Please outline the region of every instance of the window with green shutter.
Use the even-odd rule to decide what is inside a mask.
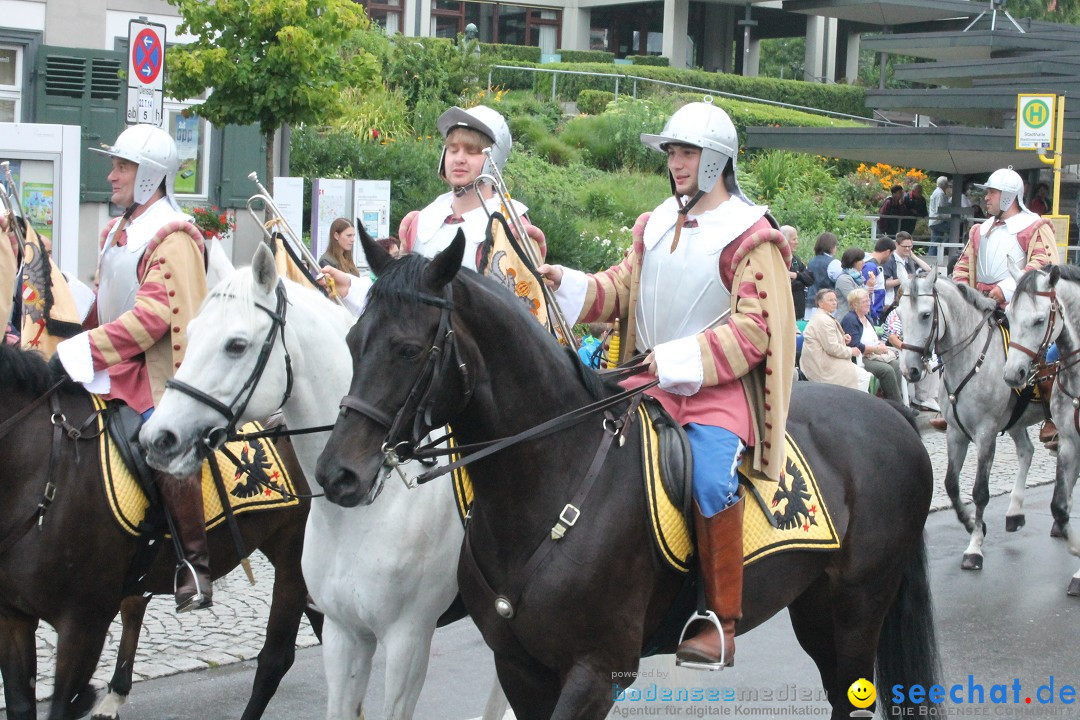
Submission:
[[[107,178],[111,164],[106,157],[90,152],[88,148],[112,143],[125,126],[124,54],[120,52],[51,46],[41,46],[37,52],[36,73],[36,122],[77,125],[82,128],[81,180],[81,202],[108,202],[111,192]]]

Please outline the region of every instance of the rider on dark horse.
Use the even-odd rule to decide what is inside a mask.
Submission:
[[[96,303],[96,327],[59,343],[56,356],[66,373],[91,391],[124,403],[148,419],[183,358],[186,346],[185,328],[207,294],[203,236],[174,200],[174,182],[180,164],[175,143],[168,133],[151,125],[135,125],[122,132],[113,146],[94,150],[111,158],[111,201],[127,210],[105,228],[98,269],[100,282]],[[164,503],[174,522],[185,557],[178,570],[176,597],[178,613],[212,606],[212,590],[203,510],[201,472],[183,478],[154,473]]]
[[[685,105],[670,118],[661,134],[640,136],[645,145],[665,153],[674,196],[635,223],[633,249],[620,264],[593,276],[559,266],[539,267],[567,315],[578,322],[623,320],[625,355],[647,350],[650,373],[660,379],[659,388],[649,391],[687,431],[694,458],[693,486],[696,539],[707,605],[720,622],[697,622],[700,630],[677,648],[677,663],[710,670],[733,665],[735,624],[742,614],[742,513],[736,470],[745,449],[753,445],[753,470],[778,481],[785,459],[785,428],[794,368],[794,312],[787,272],[791,250],[765,207],[752,204],[742,193],[736,180],[737,133],[726,112],[707,101]],[[632,386],[649,382],[646,374],[623,383]]]
[[[986,191],[985,200],[989,219],[971,228],[969,239],[955,266],[952,278],[959,284],[967,284],[993,299],[1004,309],[1011,300],[1016,284],[1008,270],[1008,259],[1026,271],[1059,263],[1053,224],[1023,206],[1024,183],[1020,175],[1009,167],[993,172],[986,183],[974,185]],[[1051,449],[1057,449],[1057,430],[1052,420],[1048,418],[1040,431],[1039,439]],[[1048,401],[1053,382],[1052,378],[1040,382],[1040,394]],[[1052,362],[1057,351],[1055,346],[1047,359]]]

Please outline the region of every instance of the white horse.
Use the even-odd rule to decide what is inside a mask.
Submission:
[[[432,636],[438,619],[457,595],[457,565],[463,534],[449,483],[432,483],[410,490],[392,474],[375,492],[379,499],[370,507],[344,509],[318,497],[312,501],[304,542],[303,571],[311,596],[324,617],[323,652],[328,688],[327,719],[355,720],[361,713],[376,645],[382,641],[387,651],[384,718],[396,720],[411,719],[425,678]],[[250,382],[250,396],[239,422],[266,418],[280,408],[287,426],[294,429],[332,425],[352,375],[352,360],[344,339],[355,318],[316,292],[279,277],[270,250],[260,243],[251,268],[242,268],[213,290],[187,330],[188,350],[175,378],[237,412]],[[178,476],[188,473],[197,461],[196,449],[211,430],[227,424],[220,411],[187,393],[169,388],[141,435],[141,441]],[[321,433],[295,435],[292,442],[307,477],[314,477],[316,462],[328,435]],[[502,718],[507,703],[496,681],[484,718]],[[256,372],[262,352],[268,353],[262,373]]]
[[[995,315],[996,303],[965,285],[959,285],[934,269],[925,277],[913,277],[907,284],[899,307],[904,339],[902,355],[905,376],[911,383],[919,380],[927,370],[925,365],[935,349],[943,368],[939,402],[947,422],[947,465],[945,488],[958,518],[970,534],[969,544],[964,553],[961,568],[978,571],[983,565],[983,544],[986,532],[983,516],[989,497],[989,477],[995,455],[997,434],[1006,432],[1012,437],[1017,453],[1017,471],[1006,516],[1006,532],[1014,532],[1025,524],[1023,509],[1024,489],[1033,454],[1033,446],[1026,427],[1045,418],[1040,404],[1030,402],[1018,419],[1012,416],[1018,402],[1018,395],[1001,381],[1001,371],[1005,362],[1005,342]],[[971,442],[977,447],[977,467],[972,493],[975,509],[973,514],[960,499],[959,476]]]
[[[1034,357],[1044,357],[1051,344],[1057,343],[1059,354],[1054,388],[1051,394],[1051,414],[1058,428],[1059,442],[1054,491],[1051,504],[1055,525],[1066,539],[1071,553],[1080,557],[1080,539],[1069,523],[1073,491],[1080,468],[1080,428],[1078,424],[1080,401],[1080,352],[1080,270],[1074,266],[1051,265],[1046,270],[1032,270],[1022,274],[1010,261],[1010,271],[1017,280],[1017,288],[1007,312],[1011,329],[1011,350],[1003,372],[1005,382],[1014,387],[1023,387],[1037,370],[1033,365]],[[1080,596],[1080,569],[1071,579],[1067,592],[1072,596]]]

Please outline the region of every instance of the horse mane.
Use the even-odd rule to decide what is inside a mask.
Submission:
[[[1040,273],[1046,271],[1046,268],[1034,268],[1025,272],[1017,282],[1016,292],[1034,293],[1038,291],[1037,284],[1037,280]],[[1058,265],[1059,273],[1059,278],[1073,282],[1080,282],[1080,267],[1073,265]]]
[[[40,352],[23,350],[19,347],[0,343],[0,393],[24,393],[37,396],[47,391],[54,381],[47,362]]]
[[[211,290],[204,299],[198,314],[202,314],[205,307],[213,298],[220,296],[228,296],[239,301],[245,321],[253,320],[259,311],[255,303],[255,282],[252,269],[249,265],[237,269]],[[314,302],[319,299],[326,303],[326,298],[318,291],[295,282],[286,277],[282,278],[290,304],[304,299]],[[348,312],[335,303],[330,302],[326,305],[342,314],[342,319],[351,324],[353,319]],[[234,310],[230,305],[230,312]]]
[[[950,282],[956,288],[963,299],[976,308],[982,311],[991,311],[997,307],[997,302],[978,291],[965,283],[958,283],[950,278],[943,278]]]
[[[463,292],[454,298],[456,304],[472,298],[490,298],[492,302],[500,303],[500,311],[514,314],[519,335],[518,340],[526,338],[538,345],[554,341],[551,335],[540,325],[522,302],[500,283],[463,267],[456,275],[455,282]],[[369,292],[367,302],[386,301],[409,307],[418,306],[421,302],[416,288],[422,287],[424,271],[431,261],[421,255],[411,253],[394,260],[379,276]],[[618,388],[612,383],[605,380],[597,373],[583,364],[572,348],[564,348],[565,352],[556,354],[556,358],[565,359],[573,368],[582,385],[593,399],[602,399]]]

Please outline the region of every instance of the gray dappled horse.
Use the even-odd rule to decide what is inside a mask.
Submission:
[[[1015,418],[1019,396],[1001,380],[1007,352],[996,312],[996,303],[969,287],[955,283],[934,269],[927,275],[910,278],[899,307],[905,341],[901,353],[904,377],[914,383],[930,371],[926,365],[934,351],[940,359],[942,376],[939,403],[948,424],[946,440],[948,457],[945,488],[958,518],[971,535],[960,567],[977,571],[983,564],[983,543],[986,532],[984,512],[989,499],[989,479],[999,433],[1007,432],[1015,443],[1018,465],[1006,518],[1006,531],[1014,532],[1024,525],[1023,501],[1026,479],[1034,452],[1026,427],[1044,419],[1043,407],[1032,402]],[[971,443],[976,445],[978,462],[972,493],[974,513],[960,500],[960,473]]]
[[[1078,423],[1080,384],[1080,327],[1080,269],[1073,266],[1051,266],[1045,270],[1031,270],[1023,274],[1010,264],[1010,270],[1018,281],[1017,288],[1007,313],[1012,333],[1010,354],[1003,373],[1005,382],[1014,387],[1024,387],[1040,368],[1035,358],[1042,359],[1050,345],[1056,342],[1060,357],[1050,372],[1057,374],[1050,400],[1051,414],[1058,428],[1059,446],[1051,511],[1057,527],[1066,539],[1071,553],[1080,557],[1080,539],[1069,524],[1072,494],[1080,466],[1080,429]],[[1080,569],[1072,577],[1067,591],[1069,595],[1080,596]]]

